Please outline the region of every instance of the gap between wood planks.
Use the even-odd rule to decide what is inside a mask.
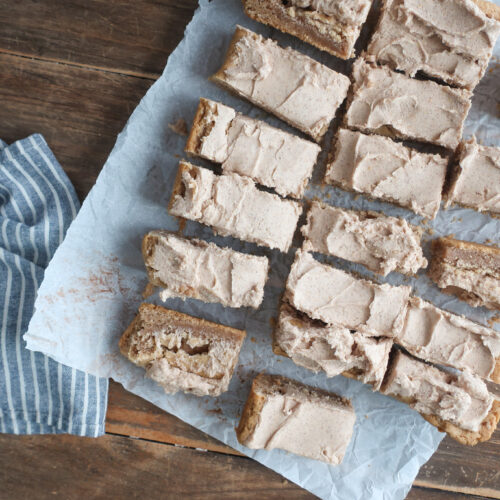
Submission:
[[[497,491],[487,488],[474,488],[447,486],[441,486],[437,484],[416,480],[413,484],[408,496],[408,500],[417,500],[421,499],[430,500],[434,499],[438,500],[442,498],[445,500],[453,498],[463,498],[464,500],[483,499],[500,499],[500,495]],[[252,460],[251,458],[235,450],[233,454],[223,450],[217,451],[213,449],[207,449],[174,443],[167,443],[163,441],[138,437],[112,432],[106,432],[107,435],[137,440],[167,446],[191,449],[198,452],[211,453],[227,456],[236,456],[245,460]]]
[[[482,498],[493,499],[497,500],[500,499],[500,493],[490,488],[474,487],[456,487],[452,485],[441,485],[433,483],[429,483],[416,479],[412,485],[420,488],[437,490],[441,491],[448,492],[458,493],[466,495],[474,495]]]
[[[84,63],[70,62],[66,60],[55,58],[36,56],[24,53],[4,49],[0,48],[0,54],[3,54],[41,62],[54,63],[77,68],[121,75],[131,77],[155,81],[162,75],[160,74],[143,72],[135,72],[133,71],[107,67],[101,67]]]
[[[106,431],[105,433],[106,435],[119,437],[137,440],[152,443],[180,448],[184,448],[206,453],[212,453],[225,456],[236,456],[242,458],[246,460],[254,460],[247,456],[243,454],[236,450],[232,453],[224,450],[210,449],[200,447],[196,447],[192,445],[161,441],[153,439],[141,437],[125,434],[114,432]],[[424,488],[428,488],[426,485]]]

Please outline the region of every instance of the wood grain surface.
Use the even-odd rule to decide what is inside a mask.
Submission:
[[[131,112],[162,70],[168,55],[180,40],[197,4],[196,0],[24,0],[12,1],[0,0],[0,138],[10,143],[37,131],[43,134],[75,186],[81,199],[88,193]],[[40,436],[24,437],[0,435],[0,499],[89,498],[313,498],[310,494],[257,463],[128,392],[111,382],[107,420],[107,436],[95,440],[68,436]],[[432,458],[421,470],[408,498],[434,500],[500,498],[500,433],[498,429],[491,440],[472,448],[462,447],[447,437]]]
[[[67,436],[12,436],[0,435],[0,481],[2,485],[0,499],[22,498],[80,500],[84,498],[118,499],[135,498],[147,499],[165,498],[214,499],[248,499],[263,498],[267,500],[290,499],[314,499],[313,495],[297,487],[274,472],[245,457],[233,456],[113,435],[109,435],[96,439]],[[428,500],[477,499],[485,497],[455,494],[450,492],[414,487],[408,496],[409,500],[424,499]]]
[[[33,57],[45,60],[59,61],[126,74],[154,78],[161,74],[169,55],[183,37],[184,30],[198,4],[197,0],[37,0],[0,0],[0,51]]]

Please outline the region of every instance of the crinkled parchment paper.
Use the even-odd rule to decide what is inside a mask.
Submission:
[[[443,435],[407,406],[372,392],[368,386],[340,376],[330,379],[295,366],[290,360],[273,355],[271,347],[272,322],[294,252],[285,255],[228,238],[214,237],[211,230],[190,221],[183,232],[244,251],[267,255],[272,263],[262,307],[258,310],[236,310],[192,300],[169,299],[165,306],[247,330],[247,337],[229,391],[218,398],[199,398],[185,394],[166,395],[136,367],[119,354],[117,343],[121,334],[134,315],[147,282],[140,251],[141,237],[149,230],[159,228],[178,230],[178,222],[167,214],[166,207],[185,140],[168,126],[181,118],[191,123],[200,96],[219,100],[241,111],[286,129],[278,120],[219,89],[207,79],[220,66],[236,22],[309,54],[333,68],[348,72],[349,66],[290,37],[246,19],[238,0],[201,0],[199,8],[187,29],[183,40],[170,58],[162,77],[154,84],[132,115],[67,236],[48,267],[36,301],[36,311],[25,336],[29,349],[40,351],[67,365],[118,381],[127,389],[257,460],[322,498],[337,499],[401,499],[405,497],[420,467],[436,449]],[[354,435],[343,463],[335,467],[278,451],[252,451],[237,444],[234,429],[254,375],[262,370],[286,375],[312,385],[337,392],[352,399],[357,415]],[[433,222],[425,223],[427,239],[450,233],[467,240],[498,242],[500,221],[472,211],[454,208],[440,213]],[[493,61],[489,71],[476,91],[466,133],[474,133],[487,144],[499,144],[499,121],[495,94],[500,76],[499,64]],[[307,197],[317,196],[332,204],[360,209],[378,209],[392,215],[405,216],[411,223],[422,223],[421,219],[406,210],[319,185],[325,167],[318,165]],[[484,310],[471,308],[449,296],[441,294],[423,274],[410,280],[394,273],[387,280],[392,283],[411,282],[417,294],[441,306],[486,324],[491,315]],[[331,259],[342,267],[364,272],[362,268]],[[148,299],[159,303],[157,296]]]

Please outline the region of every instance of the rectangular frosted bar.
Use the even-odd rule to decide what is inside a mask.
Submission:
[[[218,72],[212,77],[215,82],[269,112],[312,137],[319,142],[325,133],[337,110],[346,97],[350,82],[349,78],[290,48],[282,48],[274,41],[263,37],[238,25],[230,44],[224,63]]]
[[[329,378],[340,374],[372,385],[375,389],[379,389],[385,374],[393,341],[389,338],[378,338],[359,332],[352,333],[348,328],[334,325],[327,325],[321,322],[313,320],[300,313],[284,302],[281,307],[278,322],[273,334],[273,350],[276,354],[289,357],[298,365],[315,372],[324,371]]]
[[[346,126],[366,132],[387,135],[394,138],[409,139],[433,144],[454,150],[458,145],[462,135],[463,125],[471,105],[471,92],[463,89],[456,89],[430,81],[417,80],[391,70],[386,66],[381,67],[359,58],[354,64],[352,72],[353,85],[345,118]]]
[[[325,177],[326,183],[335,185],[347,190],[362,193],[374,198],[394,203],[425,217],[433,219],[439,210],[446,173],[448,160],[438,155],[420,153],[386,137],[371,135],[340,128],[337,134],[333,153],[329,160]]]
[[[300,229],[305,239],[303,249],[310,251],[317,252],[345,259],[363,265],[374,272],[385,276],[392,271],[398,271],[407,274],[414,274],[422,267],[427,266],[427,261],[424,257],[420,243],[422,230],[409,224],[405,219],[387,216],[382,213],[348,210],[313,201],[307,213],[307,224]]]
[[[352,436],[356,416],[350,401],[332,393],[317,389],[278,375],[269,375],[261,373],[254,380],[236,432],[238,440],[242,445],[252,449],[265,449],[270,450],[276,448],[334,465],[341,463]]]
[[[414,359],[398,351],[390,362],[388,374],[381,390],[382,393],[393,397],[407,404],[421,414],[424,418],[441,431],[447,433],[454,439],[465,445],[474,445],[479,442],[488,440],[496,428],[500,415],[500,403],[496,402],[489,393],[485,383],[479,378],[466,373],[455,375]]]
[[[276,195],[258,190],[252,180],[233,173],[219,176],[207,169],[198,167],[186,162],[180,162],[178,172],[169,206],[169,213],[175,216],[197,221],[211,227],[215,232],[224,236],[229,235],[247,241],[286,252],[290,247],[302,208],[299,203],[283,199]]]
[[[466,241],[457,240],[450,237],[434,239],[432,245],[432,260],[428,275],[445,293],[453,294],[475,307],[483,306],[493,310],[500,309],[500,248]]]
[[[462,316],[453,314],[438,308],[432,304],[417,297],[412,297],[409,303],[403,328],[393,340],[404,347],[409,353],[428,362],[440,364],[461,370],[467,370],[483,378],[487,378],[497,383],[500,383],[500,333],[472,321]]]
[[[262,302],[269,264],[267,257],[250,255],[200,240],[183,238],[166,231],[152,231],[143,237],[142,250],[143,256],[150,283],[162,288],[161,296],[164,301],[169,297],[194,298],[210,303],[217,302],[228,307],[249,307],[258,308]]]
[[[333,0],[289,0],[285,2],[281,0],[242,0],[247,15],[253,19],[295,36],[304,41],[335,56],[345,59],[355,57],[354,46],[360,34],[361,29],[368,15],[372,2],[371,0],[345,0],[341,1]]]
[[[388,284],[379,285],[363,279],[329,265],[320,263],[309,253],[298,249],[286,283],[285,298],[294,308],[306,314],[312,319],[316,319],[328,324],[336,325],[376,336],[395,337],[402,328],[411,287],[403,286],[396,287]]]
[[[165,392],[172,394],[181,391],[201,396],[208,395],[216,397],[227,390],[239,357],[239,353],[246,335],[245,331],[236,329],[151,304],[142,303],[137,315],[122,336],[119,343],[122,354],[135,364],[144,368],[148,376],[164,388]]]
[[[488,1],[475,2],[471,0],[384,0],[381,16],[366,53],[374,57],[379,63],[386,64],[411,76],[420,71],[428,75],[442,80],[454,86],[463,87],[471,90],[477,85],[484,74],[500,31],[500,7]]]
[[[264,122],[247,117],[220,103],[201,98],[186,147],[186,152],[220,164],[224,173],[234,172],[240,175],[249,177],[259,184],[273,188],[281,195],[301,198],[309,180],[320,149],[318,145],[268,125]]]

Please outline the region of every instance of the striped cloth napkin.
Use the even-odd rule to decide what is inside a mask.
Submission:
[[[108,381],[62,365],[40,353],[26,350],[22,338],[33,312],[35,297],[46,267],[79,209],[79,203],[72,185],[41,135],[34,135],[8,146],[0,140],[0,431],[4,433],[27,434],[66,433],[88,436],[103,435],[107,400]]]

